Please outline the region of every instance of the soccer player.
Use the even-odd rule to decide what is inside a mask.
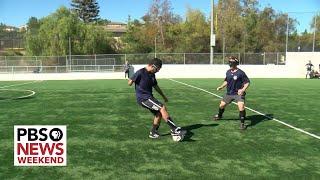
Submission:
[[[306,77],[307,80],[308,76],[311,78],[313,77],[311,77],[312,73],[311,74],[313,66],[313,65],[309,59],[309,63],[308,63],[305,65],[307,70]]]
[[[124,67],[125,75],[125,79],[127,76],[127,74],[129,79],[130,64],[129,65],[128,61],[125,61]]]
[[[179,140],[183,140],[184,135],[187,131],[183,130],[174,123],[167,110],[164,104],[159,101],[153,97],[152,90],[153,87],[163,98],[166,103],[168,100],[158,85],[155,75],[162,67],[162,61],[157,58],[153,58],[146,67],[139,70],[129,79],[128,84],[130,86],[135,83],[136,96],[138,104],[147,109],[154,115],[153,125],[149,134],[149,138],[159,138],[160,136],[158,132],[159,127],[161,119],[162,119],[167,123],[171,130],[171,136],[180,136]]]
[[[219,120],[221,119],[225,109],[225,107],[233,101],[237,103],[239,111],[240,127],[241,130],[245,130],[246,128],[245,124],[244,124],[246,116],[245,105],[245,97],[247,88],[249,87],[250,81],[245,72],[238,68],[237,65],[239,65],[239,61],[236,57],[233,56],[229,57],[229,63],[230,69],[226,72],[226,76],[222,85],[217,88],[217,90],[220,90],[227,86],[227,92],[223,98],[220,103],[219,108],[218,114],[214,115],[213,119],[215,120]]]

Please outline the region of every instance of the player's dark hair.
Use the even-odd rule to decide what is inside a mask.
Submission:
[[[239,65],[239,61],[237,57],[233,56],[230,56],[229,59],[229,63],[230,65],[230,60],[231,60],[235,61],[236,65]]]
[[[161,60],[158,58],[154,58],[149,62],[149,66],[150,65],[156,66],[156,68],[161,68],[162,66],[162,60]]]
[[[238,59],[234,56],[229,56],[229,59],[234,59],[232,60]]]

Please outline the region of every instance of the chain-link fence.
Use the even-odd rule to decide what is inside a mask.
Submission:
[[[210,53],[161,53],[153,54],[111,54],[89,55],[56,56],[0,56],[0,73],[50,73],[73,72],[119,72],[123,71],[123,66],[126,60],[131,64],[147,64],[149,60],[155,57],[162,59],[164,64],[210,64]],[[265,65],[271,64],[280,65],[285,65],[285,53],[214,53],[213,64],[227,64],[228,60],[228,56],[237,56],[240,60],[240,64]]]
[[[9,38],[0,38],[0,50],[5,49],[21,49],[19,48],[24,49],[25,47],[25,42],[23,38],[11,38],[7,37]]]

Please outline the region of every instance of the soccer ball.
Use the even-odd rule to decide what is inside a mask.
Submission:
[[[178,142],[182,141],[184,137],[184,135],[182,134],[178,135],[172,135],[172,137],[173,141]]]

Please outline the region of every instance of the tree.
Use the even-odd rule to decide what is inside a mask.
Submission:
[[[157,33],[157,30],[150,24],[144,24],[140,22],[141,21],[135,19],[133,22],[129,21],[127,27],[127,32],[123,38],[123,42],[125,43],[125,47],[124,52],[127,53],[148,53],[152,52],[154,45],[154,38]]]
[[[315,51],[320,51],[320,14],[318,14],[314,15],[314,16],[311,23],[311,27],[315,32]]]
[[[96,0],[72,0],[72,1],[71,5],[73,10],[78,16],[78,17],[86,23],[91,22],[97,22],[99,19],[99,6]]]
[[[171,2],[168,0],[153,0],[153,1],[149,9],[149,10],[143,18],[146,23],[146,24],[150,24],[155,27],[158,31],[156,35],[157,37],[155,38],[160,39],[162,45],[162,49],[165,49],[166,43],[166,28],[172,24],[177,23],[179,23],[179,16],[175,15],[172,11]],[[158,38],[157,38],[159,35],[160,38]]]
[[[109,34],[101,27],[97,26],[93,24],[86,24],[80,20],[77,16],[65,7],[61,7],[54,13],[50,15],[39,20],[40,23],[39,30],[35,32],[28,31],[26,37],[26,49],[29,55],[51,55],[55,56],[59,55],[67,55],[69,52],[69,37],[71,40],[72,54],[93,54],[114,53],[112,46],[113,41]]]
[[[27,31],[25,37],[26,44],[25,47],[28,53],[34,55],[41,55],[42,51],[42,49],[38,35],[41,23],[36,17],[30,17],[27,23]]]
[[[200,11],[200,10],[188,8],[186,15],[186,19],[182,26],[181,33],[181,37],[178,46],[177,50],[181,52],[188,52],[192,53],[197,52],[209,52],[210,42],[210,25],[206,20],[205,14]]]

